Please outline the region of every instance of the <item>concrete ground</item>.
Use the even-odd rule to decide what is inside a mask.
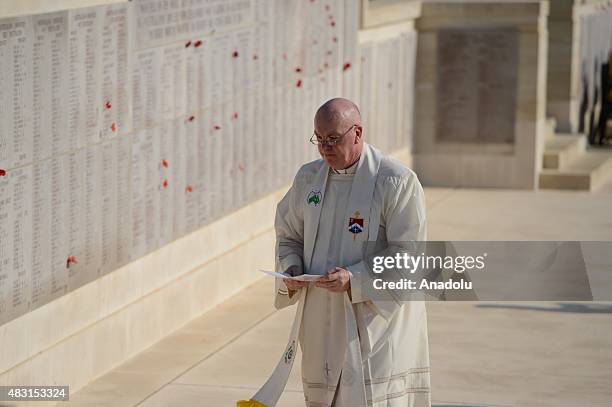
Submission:
[[[559,407],[612,406],[612,303],[450,303],[427,303],[432,374],[432,398],[436,406],[551,406]],[[278,360],[285,344],[295,308],[275,312],[272,303],[272,280],[264,278],[238,295],[189,323],[171,335],[71,396],[70,406],[233,406],[236,400],[248,398],[263,383]],[[595,192],[484,190],[426,188],[429,240],[612,240],[612,181]],[[287,388],[278,406],[303,406],[298,358]]]

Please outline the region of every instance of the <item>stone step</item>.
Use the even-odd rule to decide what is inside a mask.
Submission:
[[[540,189],[560,189],[583,190],[592,190],[596,188],[612,173],[612,152],[608,151],[594,151],[590,150],[580,155],[561,169],[543,169],[539,175],[539,185]]]
[[[547,139],[545,143],[543,158],[543,169],[562,169],[585,152],[586,142],[586,137],[581,134],[557,134],[555,137]]]

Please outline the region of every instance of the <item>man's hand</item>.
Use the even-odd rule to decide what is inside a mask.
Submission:
[[[283,281],[288,290],[288,293],[290,297],[296,292],[308,283],[303,281],[298,281],[287,279],[283,279]],[[291,276],[295,276],[302,275],[303,271],[301,267],[293,265],[285,272]]]
[[[327,274],[316,280],[315,285],[317,287],[324,288],[332,292],[338,293],[343,292],[350,290],[350,275],[349,271],[343,268],[339,267],[335,267],[327,271]]]

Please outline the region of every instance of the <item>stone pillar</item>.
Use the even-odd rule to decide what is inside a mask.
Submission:
[[[547,55],[547,29],[548,1],[535,1],[517,2],[492,1],[487,3],[450,2],[423,3],[422,14],[417,21],[418,39],[415,106],[415,168],[425,185],[468,187],[537,188],[537,174],[540,169],[545,127]]]
[[[550,11],[548,24],[549,36],[548,69],[547,96],[547,116],[555,118],[558,132],[577,132],[578,122],[578,114],[580,99],[579,90],[580,86],[578,48],[580,43],[579,26],[574,18],[574,6],[575,0],[555,0],[550,3]]]

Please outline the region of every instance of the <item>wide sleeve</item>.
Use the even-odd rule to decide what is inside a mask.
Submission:
[[[411,245],[417,242],[425,241],[427,237],[426,209],[424,191],[415,173],[411,172],[409,174],[399,177],[392,177],[385,181],[383,194],[381,215],[384,221],[387,242],[404,243]],[[395,298],[390,294],[385,298],[382,292],[379,298],[367,298],[362,289],[365,283],[370,284],[372,274],[364,260],[347,267],[352,274],[351,281],[351,296],[353,304],[370,300],[382,316],[388,320],[401,305],[401,301]],[[406,249],[402,247],[389,246],[376,255],[393,254]]]
[[[276,237],[275,252],[275,268],[277,272],[285,272],[292,266],[298,266],[300,270],[303,270],[303,238],[304,234],[303,211],[299,199],[300,183],[297,176],[291,187],[282,199],[277,206],[274,225]],[[275,307],[279,309],[295,303],[299,296],[297,295],[289,296],[284,283],[279,279],[275,279]]]

